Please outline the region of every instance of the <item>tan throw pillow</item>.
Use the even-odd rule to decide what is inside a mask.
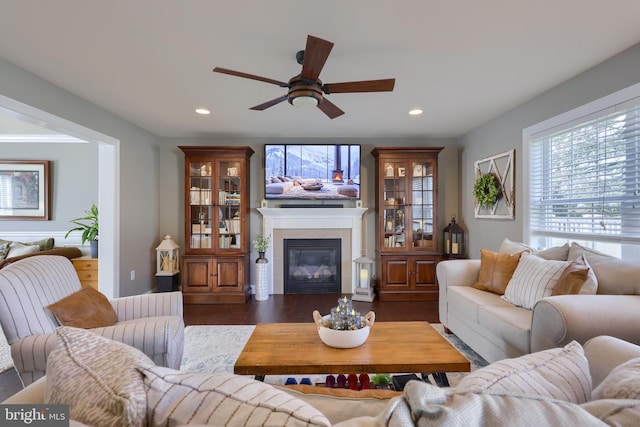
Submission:
[[[573,341],[562,348],[556,348],[542,351],[511,359],[504,359],[474,371],[463,378],[455,388],[455,392],[478,392],[507,393],[511,395],[550,398],[580,404],[590,400],[592,384],[589,366],[582,347],[578,342]]]
[[[117,315],[107,297],[91,287],[85,287],[55,303],[48,306],[55,316],[58,321],[61,325],[87,329],[110,326],[116,323],[117,319]]]
[[[154,426],[194,424],[222,426],[329,426],[330,422],[323,414],[313,407],[285,392],[269,385],[244,376],[229,374],[194,374],[156,366],[141,366],[140,369],[144,375],[148,402],[148,423]]]
[[[491,292],[499,295],[503,295],[508,284],[517,266],[523,252],[512,254],[504,254],[498,253],[485,249],[481,249],[481,264],[478,279],[472,286],[477,289]]]
[[[560,276],[570,263],[568,261],[546,260],[538,257],[532,254],[524,254],[521,259],[508,284],[502,298],[514,305],[528,309],[532,309],[536,302],[545,297],[550,296],[557,283]]]
[[[589,273],[591,270],[583,254],[580,257],[570,263],[562,273],[558,281],[551,294],[552,295],[578,294],[589,277]]]
[[[534,254],[542,258],[549,260],[556,260],[565,261],[568,259],[569,249],[570,248],[568,243],[561,246],[557,246],[537,251],[534,251]]]
[[[92,426],[146,426],[147,403],[146,392],[143,377],[137,368],[140,364],[153,365],[153,361],[139,350],[122,343],[114,341],[87,330],[68,327],[59,327],[57,333],[59,338],[58,347],[49,354],[47,362],[44,404],[70,404],[70,419]]]

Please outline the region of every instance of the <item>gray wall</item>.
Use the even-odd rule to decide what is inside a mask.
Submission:
[[[98,176],[96,172],[98,161],[98,146],[94,143],[87,144],[45,143],[32,144],[16,143],[0,143],[0,159],[5,160],[50,160],[50,178],[51,194],[50,205],[51,221],[18,221],[12,220],[0,221],[0,239],[3,231],[38,231],[45,235],[47,231],[67,231],[75,226],[68,221],[84,215],[84,211],[90,208],[91,204],[98,202]],[[56,244],[63,244],[57,239]]]
[[[5,60],[0,57],[0,93],[15,100],[109,136],[120,141],[119,154],[119,168],[116,172],[120,179],[120,186],[117,190],[120,212],[120,232],[115,241],[116,249],[120,256],[118,295],[123,296],[143,293],[153,289],[155,276],[155,248],[160,241],[158,218],[158,172],[158,140],[154,135],[99,107],[52,84]],[[74,200],[83,208],[96,199],[93,190],[85,194],[73,194]],[[73,155],[70,163],[86,161],[83,157]],[[136,269],[136,279],[131,282],[129,272]],[[64,231],[68,230],[68,224],[59,227]],[[56,187],[56,192],[65,190]]]
[[[523,240],[523,222],[521,194],[525,179],[522,175],[522,133],[523,129],[627,87],[640,82],[640,43],[605,62],[515,108],[459,138],[458,143],[460,151],[460,204],[462,212],[461,221],[469,234],[469,257],[479,258],[481,248],[497,250],[504,237],[519,241]],[[474,162],[483,158],[509,150],[516,149],[516,220],[474,219],[474,202],[472,191],[474,180]]]

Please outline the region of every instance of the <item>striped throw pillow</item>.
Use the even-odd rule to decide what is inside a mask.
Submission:
[[[308,404],[290,394],[264,383],[242,376],[230,374],[197,374],[182,372],[168,368],[148,365],[139,367],[145,377],[148,403],[147,413],[149,425],[176,425],[191,424],[225,426],[329,426],[330,422],[323,414]]]
[[[550,398],[580,404],[591,400],[592,383],[588,363],[581,345],[577,341],[573,341],[562,348],[556,348],[542,351],[515,358],[498,361],[477,370],[464,377],[455,388],[456,391],[504,393],[515,396],[538,397]]]
[[[514,305],[528,309],[532,309],[535,303],[540,299],[551,295],[562,273],[569,265],[570,261],[546,260],[535,255],[524,253],[519,262],[511,278],[508,283],[502,298]]]
[[[47,378],[44,403],[49,404],[70,404],[70,419],[94,426],[147,426],[146,413],[147,400],[143,377],[137,369],[139,364],[152,364],[152,360],[139,350],[122,343],[111,340],[84,329],[64,326],[57,329],[58,341],[58,348],[50,353],[47,360]]]

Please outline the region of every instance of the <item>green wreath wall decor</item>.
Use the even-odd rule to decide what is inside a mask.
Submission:
[[[499,187],[499,183],[497,177],[491,173],[485,173],[476,179],[473,190],[473,194],[478,204],[484,207],[492,207],[497,202],[501,195],[501,191]]]

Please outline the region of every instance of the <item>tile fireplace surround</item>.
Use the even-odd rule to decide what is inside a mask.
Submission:
[[[341,238],[342,267],[341,293],[352,294],[355,290],[356,282],[355,266],[353,261],[362,255],[362,218],[367,209],[363,208],[257,208],[263,217],[263,231],[266,236],[272,235],[272,244],[266,252],[266,256],[269,261],[270,268],[269,272],[270,282],[269,294],[284,294],[283,251],[283,240],[295,238]]]

